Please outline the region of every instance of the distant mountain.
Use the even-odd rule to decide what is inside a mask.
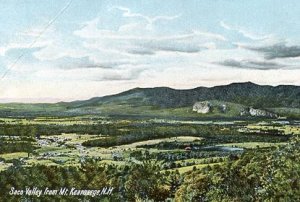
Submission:
[[[117,116],[124,115],[171,116],[184,117],[235,117],[240,116],[241,111],[250,107],[257,109],[264,109],[270,112],[273,112],[281,116],[295,117],[300,119],[300,86],[282,85],[276,87],[265,85],[259,85],[249,82],[244,83],[234,83],[227,85],[212,87],[202,87],[186,90],[178,90],[166,87],[146,88],[135,88],[118,94],[101,97],[95,97],[88,100],[69,102],[61,102],[54,104],[21,104],[23,103],[0,104],[0,116],[23,116],[58,115],[67,116],[71,115],[90,114],[115,115]],[[200,101],[208,101],[214,105],[214,109],[209,114],[199,115],[192,111],[193,105]],[[225,104],[228,108],[227,112],[223,113],[215,108],[221,108]]]
[[[69,108],[73,108],[95,106],[107,103],[130,104],[134,106],[141,106],[146,105],[155,106],[161,108],[168,108],[192,106],[196,101],[216,100],[242,104],[242,105],[251,106],[259,108],[281,108],[285,107],[290,108],[300,108],[300,86],[284,85],[276,86],[276,87],[265,85],[259,85],[249,82],[244,83],[234,83],[227,85],[212,87],[210,88],[206,87],[202,87],[186,90],[178,90],[166,87],[146,88],[137,88],[114,95],[102,97],[97,97],[87,100],[68,103]]]

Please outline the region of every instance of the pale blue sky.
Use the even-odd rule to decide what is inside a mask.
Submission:
[[[289,84],[300,85],[300,2],[289,0],[285,1],[275,0],[253,0],[249,1],[233,0],[151,0],[147,1],[79,0],[23,0],[0,0],[0,71],[1,77],[0,102],[17,101],[50,102],[64,100],[82,99],[116,93],[135,87],[169,86],[175,88],[191,88],[199,86],[211,86],[236,82],[250,81],[268,85]]]

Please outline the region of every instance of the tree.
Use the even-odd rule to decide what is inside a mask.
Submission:
[[[169,193],[165,187],[166,183],[166,179],[163,173],[159,171],[162,169],[159,163],[150,160],[146,160],[139,164],[132,164],[130,173],[127,178],[125,185],[128,200],[134,201],[138,198],[145,200],[150,199],[157,201],[163,201],[168,197]]]

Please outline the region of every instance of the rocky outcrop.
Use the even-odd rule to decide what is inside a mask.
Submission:
[[[202,101],[204,102],[196,102],[193,106],[193,111],[196,111],[198,113],[206,114],[210,112],[211,108],[211,104],[207,101]]]
[[[240,116],[250,116],[249,110],[245,109],[244,109],[240,111]]]
[[[250,115],[252,116],[256,116],[269,117],[276,118],[277,116],[276,114],[269,112],[265,110],[259,109],[257,109],[250,107],[249,110]]]
[[[227,109],[227,106],[224,104],[223,103],[220,107],[220,111],[224,113],[226,113]]]
[[[277,114],[270,112],[267,111],[262,109],[258,109],[251,107],[247,108],[249,109],[245,109],[240,112],[241,117],[242,116],[246,116],[263,117],[276,118],[277,116]]]

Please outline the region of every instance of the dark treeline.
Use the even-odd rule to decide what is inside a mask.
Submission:
[[[196,159],[206,159],[214,157],[221,158],[231,156],[235,156],[240,154],[244,151],[226,151],[218,150],[204,151],[206,150],[192,151],[187,152],[185,151],[178,151],[174,150],[176,151],[170,151],[167,153],[158,153],[154,152],[152,153],[148,153],[147,158],[148,159],[154,159],[159,161],[168,162],[172,162],[180,160],[184,160],[193,158]],[[130,157],[132,157],[136,159],[142,161],[145,157],[141,154],[144,153],[140,150],[136,150],[138,151],[133,151],[130,155]]]
[[[42,135],[48,136],[51,135],[58,135],[64,133],[91,134],[96,134],[110,136],[117,136],[134,134],[138,134],[155,135],[157,132],[161,135],[169,135],[173,136],[176,135],[178,136],[187,134],[199,136],[204,135],[210,135],[218,133],[225,134],[241,134],[237,132],[237,127],[233,126],[226,126],[210,124],[208,125],[199,125],[185,124],[175,123],[171,124],[163,123],[126,123],[118,122],[120,123],[90,124],[71,124],[73,125],[56,124],[0,124],[0,136],[23,136],[38,137]],[[276,130],[262,131],[265,135],[282,135],[282,132]]]
[[[75,124],[71,125],[47,124],[33,124],[29,125],[15,124],[3,124],[1,125],[0,126],[0,136],[27,136],[33,134],[33,136],[40,137],[38,136],[45,135],[47,136],[52,135],[59,135],[63,133],[67,133],[90,134],[95,134],[116,135],[121,135],[125,133],[119,130],[119,129],[123,127],[125,125],[121,124],[95,124],[91,125]]]
[[[4,141],[0,140],[0,154],[16,152],[23,152],[32,153],[35,147],[31,142],[27,142],[13,141]]]
[[[0,127],[0,136],[13,136],[30,137],[35,137],[38,131],[36,125],[31,125],[13,124],[1,124]]]

